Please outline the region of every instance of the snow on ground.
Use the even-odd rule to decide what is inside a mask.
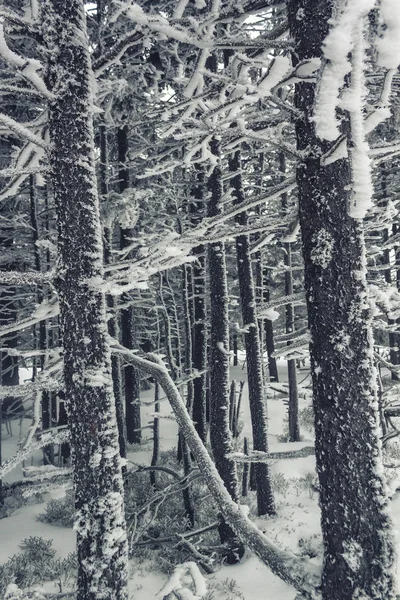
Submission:
[[[313,456],[303,458],[274,460],[271,464],[276,490],[275,494],[278,515],[271,519],[256,518],[256,522],[272,541],[281,547],[288,548],[295,553],[310,556],[312,561],[317,564],[321,541],[317,495],[310,485],[315,475],[315,461]],[[240,565],[222,567],[217,573],[207,576],[209,590],[213,592],[215,600],[234,598],[246,600],[294,600],[295,590],[275,576],[254,556],[247,552]],[[66,557],[75,548],[75,535],[71,529],[58,527],[37,521],[37,516],[44,510],[45,502],[41,504],[30,504],[17,509],[10,517],[0,520],[0,565],[17,552],[22,539],[32,536],[39,536],[53,540],[53,546],[59,557]],[[286,363],[282,360],[279,364],[280,383],[276,391],[269,394],[268,409],[270,451],[283,451],[289,447],[281,438],[285,430],[286,406],[279,391],[285,390],[286,374]],[[167,576],[145,562],[138,565],[131,561],[130,594],[136,600],[149,600],[155,597],[167,580]],[[17,423],[13,424],[13,436],[7,435],[3,424],[3,460],[7,459],[15,450],[21,435],[25,435],[30,423],[25,419],[20,432]],[[177,436],[177,426],[173,420],[166,418],[160,420],[161,450],[167,450],[176,446]],[[144,429],[144,441],[141,447],[130,451],[129,460],[138,464],[149,464],[152,449],[151,438],[151,429]],[[245,385],[241,407],[241,418],[244,424],[241,436],[251,437],[251,429],[247,389]],[[154,390],[142,392],[143,412],[143,425],[152,424],[153,398]],[[400,495],[396,495],[392,503],[395,526],[400,532]],[[237,381],[246,380],[246,369],[240,365],[232,368],[231,377]],[[308,370],[298,370],[298,380],[301,388],[309,383]],[[304,431],[305,441],[290,445],[292,449],[312,444],[310,433]],[[14,481],[22,478],[22,467],[8,475],[8,481]],[[161,405],[161,413],[168,417],[173,413],[165,400]],[[300,408],[308,406],[310,400],[300,393]],[[33,464],[40,464],[42,454],[38,453],[33,458]],[[53,582],[45,585],[48,591],[55,591]],[[51,492],[53,497],[63,493],[62,489]],[[233,585],[235,593],[223,592]],[[51,496],[47,494],[46,503]]]

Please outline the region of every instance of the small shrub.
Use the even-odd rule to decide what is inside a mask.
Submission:
[[[300,551],[300,556],[307,556],[311,558],[315,558],[322,555],[323,551],[323,543],[320,535],[315,534],[311,535],[311,536],[299,539],[298,544]]]
[[[279,472],[271,475],[271,484],[274,491],[280,493],[281,493],[285,498],[289,490],[291,484],[289,480],[285,478],[283,473]]]
[[[211,588],[207,593],[201,600],[246,600],[240,589],[237,583],[234,579],[228,579],[228,578],[220,582],[208,582],[208,587]]]
[[[314,430],[314,411],[311,405],[304,408],[299,411],[299,425],[301,430],[305,429],[311,432],[315,431]]]
[[[72,490],[68,490],[64,498],[56,499],[52,499],[48,502],[44,511],[37,518],[39,521],[48,523],[53,525],[65,527],[73,527],[74,523],[74,498]]]
[[[0,566],[0,597],[4,597],[8,587],[12,584],[23,590],[23,594],[20,598],[35,598],[35,592],[27,589],[36,584],[40,584],[46,581],[53,581],[58,580],[59,587],[62,591],[62,584],[75,575],[76,569],[76,560],[74,555],[70,555],[65,559],[56,559],[51,540],[46,540],[42,537],[32,536],[22,541],[20,547],[22,552],[14,555],[3,565]]]
[[[317,476],[315,472],[310,472],[301,478],[297,478],[296,484],[299,490],[300,489],[308,490],[310,499],[313,499],[314,495],[319,489],[319,485]]]

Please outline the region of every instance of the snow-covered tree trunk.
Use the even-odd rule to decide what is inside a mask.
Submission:
[[[42,5],[42,33],[47,55],[46,82],[54,97],[49,104],[49,130],[51,145],[49,160],[57,214],[59,263],[56,283],[60,298],[61,330],[64,353],[64,368],[65,390],[73,454],[78,562],[78,600],[125,600],[127,596],[127,545],[124,515],[123,486],[111,373],[111,359],[107,341],[105,294],[101,290],[103,277],[101,231],[94,165],[93,104],[91,84],[92,77],[86,29],[86,18],[83,0],[43,0]]]
[[[267,427],[267,417],[264,396],[262,372],[262,359],[255,302],[256,303],[251,261],[249,237],[245,235],[236,237],[236,249],[241,308],[243,321],[248,379],[249,397],[254,450],[268,452]],[[257,506],[259,515],[267,514],[271,515],[275,513],[275,508],[270,479],[269,467],[267,463],[258,463],[255,467],[255,475],[257,490]],[[233,196],[235,204],[243,203],[245,199],[241,173],[241,158],[240,151],[236,151],[229,160],[230,171],[236,175],[231,179]],[[237,222],[243,226],[247,221],[247,213],[244,211],[238,215]]]
[[[320,488],[321,521],[324,544],[324,561],[322,579],[323,600],[378,600],[395,598],[393,567],[395,560],[379,444],[376,388],[371,331],[371,317],[366,289],[365,262],[362,220],[349,217],[348,210],[352,183],[348,158],[342,158],[325,166],[321,165],[321,156],[330,146],[318,138],[311,118],[315,96],[313,83],[303,82],[296,85],[295,106],[303,115],[296,123],[297,144],[304,157],[297,171],[300,213],[305,269],[305,281],[311,340],[310,346],[316,433],[315,449]],[[316,4],[313,0],[291,0],[288,5],[291,36],[295,41],[294,62],[321,56],[321,45],[327,33],[333,3],[328,0]]]
[[[124,401],[124,392],[122,382],[121,361],[119,356],[112,356],[112,372],[113,388],[116,410],[117,423],[119,435],[119,440],[120,456],[126,458],[126,426],[124,409],[123,405]],[[100,197],[104,200],[108,197],[109,191],[108,162],[108,139],[106,126],[102,123],[99,128],[100,161],[99,174],[99,187]],[[120,335],[117,308],[116,298],[109,294],[106,299],[107,303],[107,307],[111,314],[108,318],[108,332],[114,339],[119,339]],[[112,226],[105,228],[104,234],[104,261],[106,265],[112,262],[112,253],[113,233]],[[98,19],[100,14],[100,2],[98,1]]]

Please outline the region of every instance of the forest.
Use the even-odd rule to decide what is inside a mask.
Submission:
[[[398,194],[400,161],[400,4],[394,0],[0,0],[0,598],[16,600],[398,600],[400,500],[400,227]]]

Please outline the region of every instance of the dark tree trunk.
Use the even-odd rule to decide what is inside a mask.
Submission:
[[[362,221],[350,217],[347,212],[352,187],[348,160],[342,159],[321,167],[320,157],[329,147],[318,139],[311,119],[314,101],[314,84],[304,82],[296,85],[295,105],[304,115],[296,123],[297,144],[304,157],[297,171],[299,202],[305,269],[305,282],[311,340],[310,350],[316,433],[315,450],[320,489],[321,524],[324,543],[324,560],[322,578],[322,593],[324,600],[353,600],[358,597],[367,600],[394,599],[394,548],[387,508],[388,502],[382,472],[380,447],[378,437],[378,418],[370,315],[367,296],[365,272],[365,255]],[[294,63],[321,55],[321,47],[328,30],[328,21],[331,16],[332,2],[326,0],[317,4],[312,0],[291,0],[288,5],[291,36],[295,41]]]
[[[300,441],[299,416],[297,375],[296,360],[294,359],[287,360],[289,396],[288,412],[289,428],[289,441],[292,442]],[[284,262],[288,269],[285,273],[285,295],[289,296],[293,294],[293,278],[291,269],[292,265],[292,251],[290,243],[285,243],[284,246],[285,253]],[[286,333],[294,333],[294,308],[292,303],[286,304]]]
[[[0,326],[7,325],[17,320],[17,303],[15,300],[16,291],[14,287],[6,287],[0,286]],[[19,384],[18,357],[14,356],[6,351],[0,351],[0,380],[1,386],[14,386]],[[0,403],[1,414],[0,421],[0,467],[2,459],[1,457],[2,435],[2,422],[10,419],[13,412],[17,414],[23,412],[23,406],[21,400],[13,397],[10,389],[10,396],[3,399]],[[3,251],[7,249],[11,250],[13,243],[13,233],[11,229],[6,228],[1,231],[0,245]],[[18,338],[15,333],[2,338],[2,345],[11,349],[17,347]],[[0,478],[0,506],[3,506],[2,480]],[[6,150],[8,156],[8,144]],[[7,270],[7,266],[5,266],[3,270]]]
[[[279,382],[279,378],[277,366],[277,362],[273,355],[275,351],[274,338],[273,326],[273,322],[268,319],[264,319],[264,326],[266,345],[268,360],[269,373],[271,381]],[[264,276],[263,302],[266,304],[270,301],[270,292],[268,288],[269,281],[265,274]]]
[[[200,373],[193,381],[193,405],[192,416],[197,432],[204,443],[207,438],[206,399],[206,363],[207,357],[205,291],[205,250],[204,245],[193,247],[193,255],[197,257],[193,265],[192,276],[193,298],[193,319],[192,342],[192,365],[194,370]],[[196,184],[193,189],[189,207],[191,223],[195,226],[200,223],[204,215],[205,176],[202,166],[196,168]]]
[[[59,292],[61,331],[64,354],[64,375],[66,404],[70,428],[74,473],[78,565],[77,600],[127,600],[127,544],[124,514],[123,485],[111,372],[111,357],[107,342],[106,305],[101,283],[103,279],[101,229],[94,163],[93,102],[91,91],[91,70],[86,27],[86,14],[83,0],[42,0],[43,34],[48,57],[46,81],[55,98],[49,104],[49,127],[50,141],[49,162],[54,191],[58,230],[58,275],[56,283]]]
[[[130,365],[125,365],[124,370],[125,394],[125,408],[126,430],[127,439],[129,443],[140,443],[142,435],[141,430],[140,395],[140,387],[139,376],[136,369]],[[126,164],[127,160],[128,146],[128,129],[126,125],[118,129],[117,137],[119,170],[118,174],[119,186],[119,191],[121,194],[129,188],[129,171]],[[121,322],[122,344],[129,349],[134,349],[134,331],[133,333],[134,319],[133,308],[130,306],[121,310]],[[120,235],[120,245],[122,250],[130,245],[133,232],[132,229],[121,228]],[[123,296],[122,301],[126,302],[130,301],[128,297]]]
[[[159,422],[159,418],[155,416],[153,420],[153,449],[151,462],[151,466],[157,466],[159,458],[160,450],[160,441]],[[154,392],[154,413],[156,414],[160,413],[159,390],[159,385],[156,381]],[[152,486],[156,486],[156,471],[151,469],[150,474],[150,482]]]
[[[227,489],[234,500],[238,502],[238,483],[236,466],[235,462],[226,457],[232,450],[232,438],[229,426],[229,341],[228,294],[224,242],[211,244],[208,247],[208,260],[210,303],[210,348],[209,363],[210,385],[210,440],[216,467]],[[212,217],[220,213],[220,202],[223,194],[220,149],[219,141],[213,139],[210,145],[212,154],[217,158],[218,163],[214,168],[209,180],[208,185],[210,196],[208,206],[207,216]],[[222,542],[239,548],[240,544],[231,528],[223,521],[219,531]]]
[[[253,443],[254,450],[268,452],[267,427],[267,416],[263,390],[262,367],[262,361],[257,316],[255,308],[255,296],[251,260],[249,240],[248,236],[241,235],[236,238],[237,269],[239,282],[240,296],[245,342],[248,380],[249,398],[252,425]],[[271,515],[276,513],[270,479],[269,466],[265,463],[257,463],[255,467],[255,474],[257,485],[257,497],[258,515]],[[236,174],[231,180],[233,190],[234,204],[240,204],[245,200],[241,174],[241,160],[240,151],[236,151],[229,160],[229,168],[231,172]],[[238,215],[237,222],[241,225],[246,225],[248,215],[244,212]]]
[[[120,357],[116,355],[111,357],[112,365],[112,371],[113,389],[116,409],[120,454],[121,457],[126,458],[127,454],[126,445],[126,426],[123,402],[123,395],[122,376],[121,361]],[[109,191],[108,164],[108,143],[106,126],[102,124],[99,128],[100,148],[100,164],[99,173],[100,195],[103,202],[107,198]],[[120,336],[117,309],[117,303],[114,296],[108,294],[106,300],[108,309],[111,313],[108,318],[108,331],[111,337],[118,340]],[[104,232],[104,260],[105,264],[109,264],[111,260],[112,239],[113,237],[111,229],[106,228]],[[101,15],[101,8],[99,0],[98,1],[98,14]]]

